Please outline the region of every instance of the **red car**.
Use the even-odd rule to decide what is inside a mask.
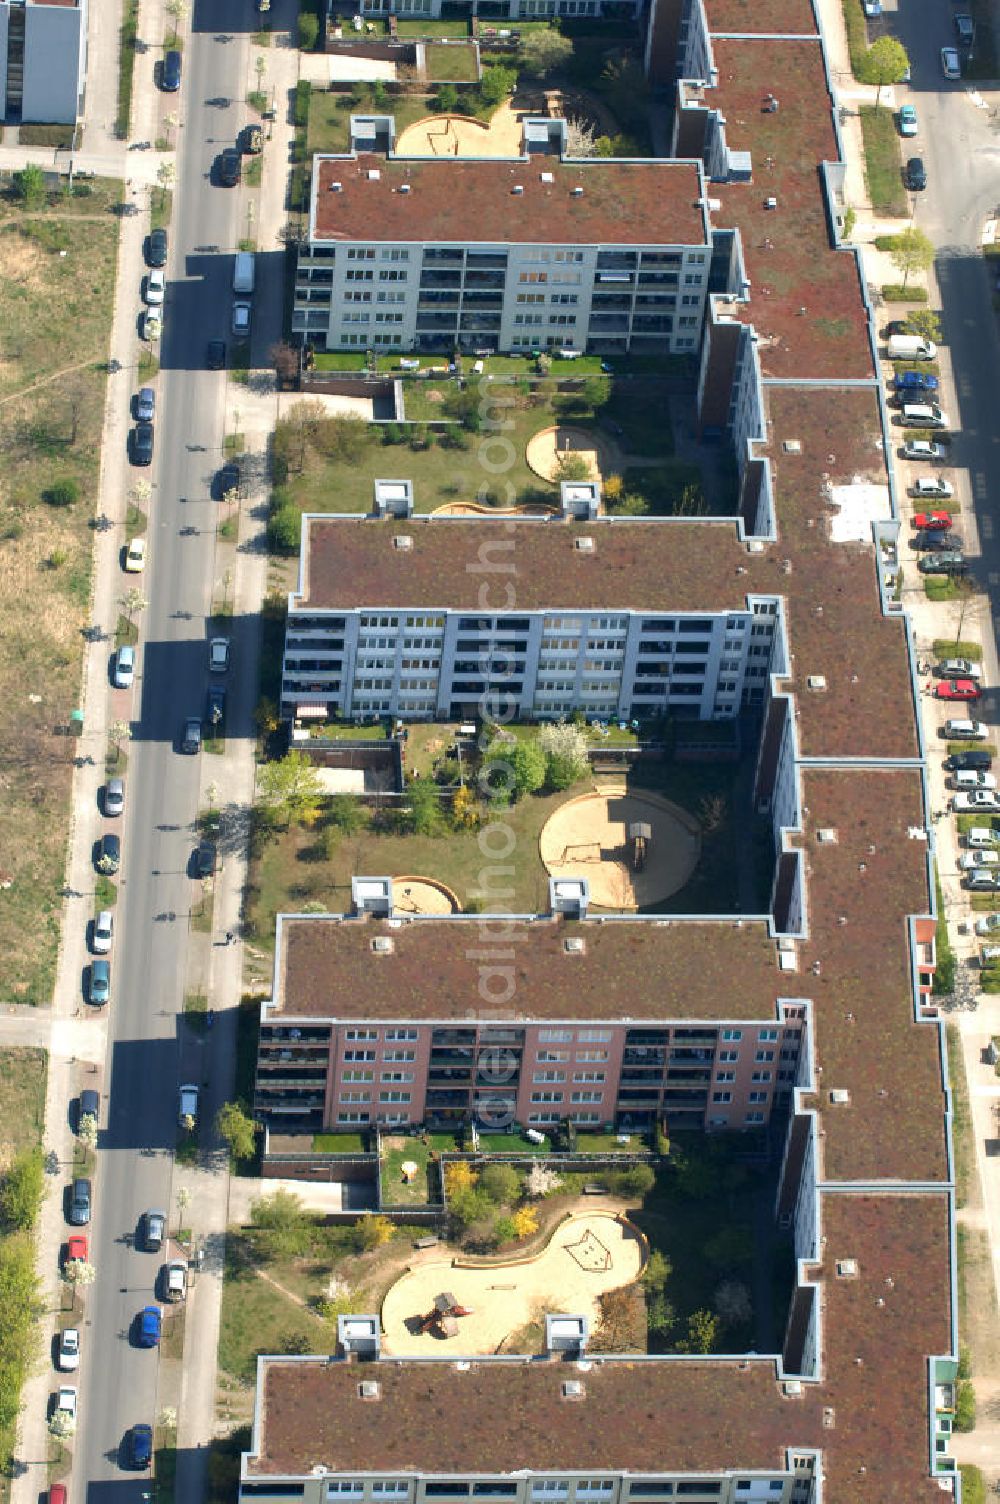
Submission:
[[[78,1234],[69,1237],[67,1243],[66,1264],[76,1261],[87,1262],[88,1258],[88,1241],[86,1235]]]
[[[952,518],[950,514],[944,511],[935,511],[927,513],[917,513],[913,519],[913,526],[919,530],[943,531],[952,528]]]
[[[978,699],[981,693],[980,687],[969,679],[940,681],[935,687],[935,696],[940,699],[952,701],[970,701]]]

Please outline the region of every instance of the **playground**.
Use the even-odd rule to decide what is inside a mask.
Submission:
[[[457,911],[461,908],[457,897],[446,885],[429,877],[404,875],[393,877],[393,901],[396,912],[426,915],[446,915]]]
[[[569,1217],[556,1228],[547,1245],[535,1256],[486,1265],[467,1263],[460,1258],[442,1261],[438,1250],[428,1250],[426,1259],[419,1254],[387,1293],[382,1306],[383,1351],[394,1355],[446,1356],[452,1347],[456,1356],[495,1353],[509,1336],[545,1311],[588,1316],[592,1332],[599,1322],[598,1296],[638,1280],[646,1259],[646,1242],[632,1225],[609,1212],[597,1211]]]
[[[618,447],[592,430],[566,425],[557,425],[542,429],[531,437],[526,446],[526,463],[533,472],[546,481],[555,482],[561,478],[560,466],[567,459],[581,460],[587,465],[590,479],[601,480],[604,475],[621,471],[623,463]]]
[[[591,792],[562,804],[546,822],[539,836],[539,855],[551,877],[585,879],[589,880],[591,902],[598,907],[617,910],[640,910],[669,897],[688,882],[700,858],[701,838],[698,821],[670,801],[650,792],[630,793],[623,787]]]

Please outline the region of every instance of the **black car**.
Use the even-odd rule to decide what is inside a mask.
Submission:
[[[162,268],[166,264],[168,252],[168,238],[167,231],[161,227],[150,232],[147,242],[146,256],[147,264],[152,268]]]
[[[85,1117],[92,1117],[96,1121],[99,1116],[99,1108],[100,1102],[99,1093],[92,1089],[85,1089],[79,1093],[78,1110],[78,1127]]]
[[[949,550],[936,555],[932,553],[926,554],[918,560],[917,566],[919,571],[925,574],[945,575],[966,574],[968,566],[962,553],[955,550]]]
[[[207,703],[206,718],[210,725],[217,726],[223,721],[225,713],[225,703],[226,693],[224,687],[219,684],[214,684],[209,687],[207,695]]]
[[[220,370],[225,369],[226,357],[226,342],[221,339],[213,339],[208,342],[206,354],[206,362],[208,370]]]
[[[984,749],[971,749],[950,755],[945,761],[944,766],[949,771],[961,771],[965,770],[982,771],[988,771],[992,764],[992,754]]]
[[[216,473],[213,480],[212,489],[213,498],[222,501],[231,496],[238,494],[241,483],[241,470],[239,465],[235,463],[226,463]]]
[[[73,1181],[71,1185],[68,1212],[68,1222],[74,1226],[83,1226],[89,1224],[91,1218],[92,1204],[92,1190],[91,1181],[86,1178],[78,1178]]]
[[[196,754],[201,750],[202,729],[200,720],[194,716],[185,719],[180,745],[182,752],[188,754]]]
[[[196,876],[200,879],[207,879],[215,874],[217,862],[217,849],[213,842],[206,840],[200,842],[195,852],[194,861]]]
[[[132,447],[132,459],[134,464],[138,466],[147,466],[152,463],[154,448],[154,426],[152,422],[139,421],[136,425],[133,432]]]
[[[120,865],[121,847],[119,835],[112,833],[106,833],[100,838],[95,859],[95,866],[100,872],[112,874],[118,872]]]
[[[241,178],[242,158],[240,152],[235,148],[226,148],[221,154],[219,160],[219,179],[221,184],[225,186],[235,186],[239,184]]]
[[[927,177],[924,163],[921,157],[915,157],[908,160],[904,172],[905,186],[912,191],[923,191],[927,185]]]
[[[132,1427],[128,1437],[128,1457],[130,1465],[135,1468],[145,1468],[150,1466],[152,1458],[152,1443],[153,1437],[151,1425],[140,1423]]]
[[[912,539],[912,546],[917,550],[931,552],[941,552],[961,548],[961,538],[953,532],[923,529]]]
[[[907,320],[890,320],[883,328],[881,332],[882,337],[887,339],[894,336],[906,335],[911,332],[908,327]]]
[[[181,82],[181,72],[182,60],[181,53],[176,50],[170,50],[165,55],[162,72],[162,88],[168,92],[175,92],[179,90]]]

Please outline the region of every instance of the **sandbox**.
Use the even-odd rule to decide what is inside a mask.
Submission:
[[[621,468],[616,453],[608,441],[592,430],[571,425],[557,425],[542,429],[530,438],[526,447],[526,462],[530,469],[546,481],[555,482],[561,478],[560,462],[568,457],[583,460],[588,468],[590,479],[599,480]]]
[[[395,912],[419,914],[449,914],[459,911],[461,906],[456,895],[444,884],[425,876],[404,875],[393,877],[393,907]]]

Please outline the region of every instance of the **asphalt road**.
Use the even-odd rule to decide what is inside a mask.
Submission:
[[[171,1153],[175,1145],[178,1083],[208,1078],[214,1034],[187,1040],[180,1029],[189,913],[197,888],[187,874],[195,839],[201,757],[182,756],[175,748],[184,716],[203,713],[208,680],[206,614],[211,600],[216,504],[210,498],[211,479],[222,460],[225,377],[205,370],[206,339],[230,334],[232,253],[245,229],[243,193],[210,184],[211,161],[246,122],[248,27],[256,22],[250,0],[213,0],[211,31],[194,29],[185,46],[178,159],[157,405],[154,498],[148,532],[149,560],[141,583],[149,603],[143,626],[139,677],[132,702],[133,739],[128,753],[125,836],[112,979],[109,1117],[102,1133],[91,1240],[97,1280],[88,1294],[80,1388],[81,1425],[75,1448],[73,1504],[125,1497],[138,1501],[149,1483],[146,1475],[123,1471],[122,1439],[135,1422],[157,1420],[157,1353],[132,1347],[129,1332],[138,1311],[154,1297],[154,1284],[164,1258],[133,1246],[142,1212],[149,1207],[163,1208],[176,1228],[178,1209],[170,1204]],[[178,109],[177,96],[163,96],[163,111]],[[137,65],[151,70],[156,52],[149,50]],[[124,699],[113,715],[129,714]],[[137,87],[152,87],[140,74]]]
[[[996,114],[996,91],[988,87],[983,98],[989,108],[978,107],[968,91],[977,85],[945,81],[940,66],[940,48],[957,44],[952,17],[962,6],[939,0],[927,7],[900,6],[893,27],[910,53],[913,83],[908,97],[917,107],[920,133],[914,142],[905,142],[905,155],[920,154],[927,165],[928,189],[910,197],[915,204],[915,221],[939,248],[935,268],[942,299],[942,328],[954,375],[955,390],[942,392],[942,403],[952,420],[952,459],[959,472],[959,492],[965,506],[974,509],[975,527],[962,515],[962,541],[971,555],[976,582],[990,594],[995,632],[1000,625],[1000,532],[995,524],[991,503],[1000,470],[1000,434],[996,394],[1000,389],[1000,336],[992,302],[994,290],[979,248],[984,223],[1000,206],[1000,118]],[[984,718],[994,723],[1000,718],[1000,690],[985,695]],[[997,683],[992,649],[987,647],[987,678]],[[967,470],[972,494],[963,483],[961,469]],[[977,536],[982,555],[975,558]]]

